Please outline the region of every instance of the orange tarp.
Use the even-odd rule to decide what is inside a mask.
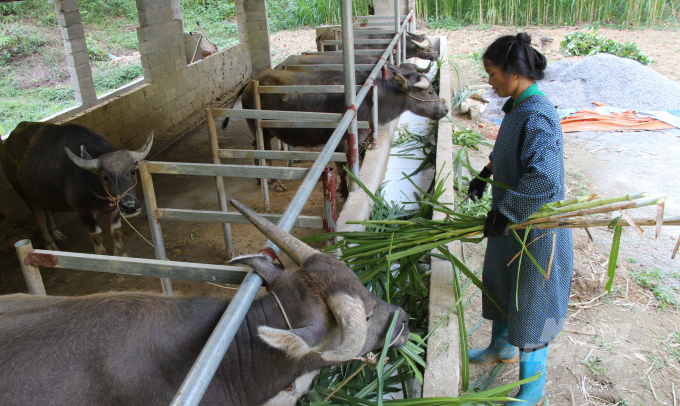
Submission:
[[[623,131],[627,130],[631,131],[648,130],[674,129],[674,126],[650,117],[638,117],[634,111],[626,111],[622,113],[601,114],[593,110],[585,109],[577,112],[561,120],[562,128],[562,132],[593,131]],[[597,103],[593,103],[599,106],[603,104]]]

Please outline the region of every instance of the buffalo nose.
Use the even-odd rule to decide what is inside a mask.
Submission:
[[[135,199],[125,199],[121,201],[119,206],[122,213],[122,214],[127,215],[134,214],[140,211],[141,209],[141,205],[139,201]]]

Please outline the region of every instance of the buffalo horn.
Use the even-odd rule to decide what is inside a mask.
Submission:
[[[407,34],[411,35],[412,36],[416,36],[417,34],[417,33],[409,31],[410,30],[406,30]]]
[[[154,132],[152,130],[147,140],[142,148],[138,150],[134,151],[129,151],[134,160],[138,162],[144,160],[150,151],[153,143]]]
[[[341,332],[342,336],[340,344],[336,349],[321,353],[321,357],[325,360],[331,362],[343,362],[351,359],[359,355],[363,348],[367,337],[368,330],[364,305],[362,299],[346,294],[335,294],[328,297],[327,304],[341,328]]]
[[[297,264],[301,266],[311,256],[318,252],[306,244],[284,231],[274,224],[265,219],[242,204],[234,199],[228,200],[242,215],[291,258]]]
[[[84,159],[74,154],[68,147],[64,147],[65,151],[72,162],[82,169],[95,173],[99,173],[101,170],[101,163],[99,159]]]
[[[415,45],[420,48],[424,49],[428,48],[429,44],[428,46],[424,41],[422,42],[420,42],[413,40],[414,45]]]
[[[420,73],[424,73],[426,74],[430,72],[433,63],[431,60],[427,68],[426,69],[422,68],[419,68],[416,63],[415,67],[416,71]]]
[[[430,82],[425,78],[421,78],[418,82],[413,85],[415,88],[424,89],[424,90],[429,88],[430,84]]]

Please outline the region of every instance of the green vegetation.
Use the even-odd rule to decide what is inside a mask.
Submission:
[[[524,0],[492,0],[483,2],[476,0],[416,0],[416,10],[420,19],[439,21],[456,21],[463,25],[474,24],[494,24],[515,26],[526,25],[575,25],[583,23],[614,23],[630,26],[653,25],[677,19],[675,14],[680,4],[679,0]]]
[[[561,52],[566,56],[588,56],[600,53],[609,53],[617,56],[635,60],[645,65],[648,65],[656,61],[649,57],[642,52],[636,43],[627,41],[623,43],[619,43],[600,34],[593,30],[589,32],[577,32],[566,35],[565,40],[561,42]]]
[[[653,270],[642,267],[642,268],[632,271],[631,274],[632,278],[642,287],[651,291],[659,302],[661,308],[670,305],[680,310],[680,301],[678,301],[677,294],[668,284],[667,279],[680,277],[680,275],[675,273],[668,275],[665,271],[654,268]]]

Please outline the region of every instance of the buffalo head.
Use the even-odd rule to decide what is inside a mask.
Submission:
[[[420,116],[427,117],[433,120],[437,121],[443,118],[448,113],[448,109],[444,102],[440,99],[426,75],[405,69],[396,69],[391,67],[393,70],[394,77],[400,90],[407,94],[407,109]]]
[[[408,37],[406,38],[410,39],[413,44],[415,52],[415,57],[431,60],[433,61],[438,59],[439,56],[437,52],[433,49],[432,44],[428,37],[425,35],[421,35],[411,32],[407,31]],[[406,46],[409,46],[408,42]]]
[[[355,274],[341,262],[331,256],[320,253],[261,217],[236,201],[230,199],[230,203],[295,262],[302,268],[297,271],[284,271],[276,267],[262,255],[247,256],[234,259],[230,264],[248,264],[263,278],[269,290],[275,293],[288,314],[291,330],[284,330],[263,326],[258,327],[258,336],[270,346],[284,351],[289,357],[297,359],[316,353],[327,363],[345,362],[363,354],[382,347],[391,321],[396,311],[400,311],[394,332],[389,339],[391,346],[399,347],[406,343],[409,333],[407,314],[398,307],[387,303],[371,294],[363,285]]]
[[[118,203],[118,207],[122,215],[127,217],[137,215],[142,208],[136,196],[137,170],[139,162],[145,159],[151,148],[153,141],[153,130],[143,147],[136,151],[122,150],[112,152],[92,158],[81,145],[81,157],[74,154],[68,147],[64,148],[71,161],[80,168],[98,175],[107,195],[100,197],[115,199]]]

